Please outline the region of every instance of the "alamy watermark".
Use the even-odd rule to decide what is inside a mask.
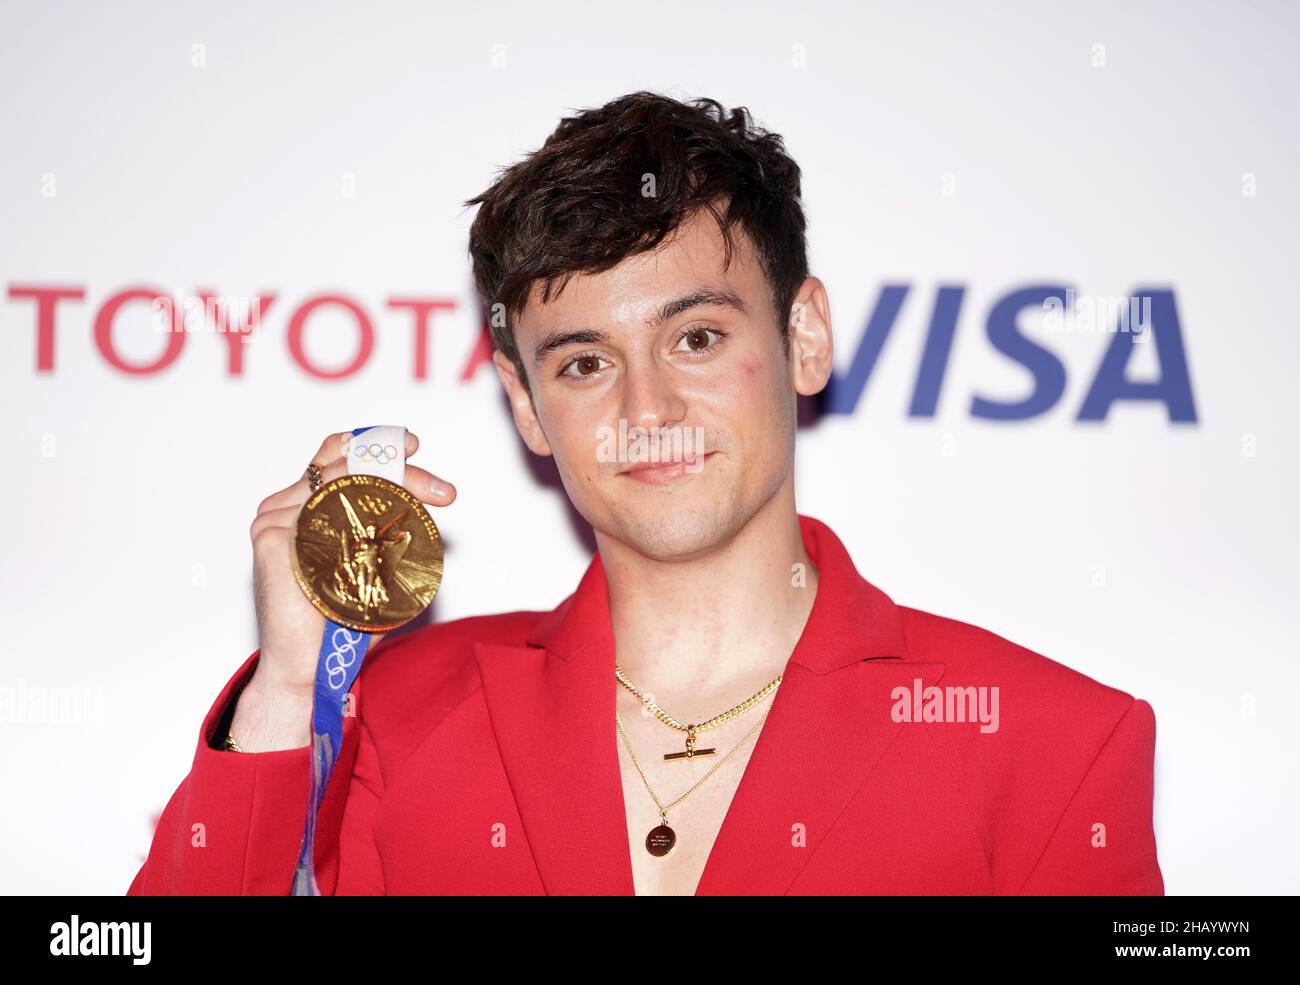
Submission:
[[[617,429],[601,424],[596,430],[598,461],[627,464],[652,463],[683,463],[686,472],[698,472],[702,470],[705,453],[705,430],[702,426],[684,427],[675,425],[649,428],[636,425],[629,428],[626,419],[620,417]]]
[[[151,303],[153,329],[158,332],[238,334],[241,342],[250,342],[257,332],[264,307],[261,296],[220,295],[216,294],[193,295],[176,288],[170,295],[157,295]]]
[[[65,724],[87,724],[103,726],[105,718],[105,696],[102,689],[60,686],[28,685],[24,679],[18,678],[15,686],[0,685],[0,723]]]
[[[981,733],[997,732],[999,727],[999,686],[925,686],[920,678],[915,678],[911,688],[901,685],[894,688],[890,693],[894,703],[891,709],[891,720],[902,723],[979,723]]]
[[[1055,295],[1047,297],[1042,304],[1044,315],[1043,325],[1046,332],[1083,334],[1124,332],[1134,334],[1134,343],[1146,341],[1149,336],[1148,330],[1151,326],[1151,296],[1117,296],[1077,295],[1073,288],[1066,288],[1064,299]]]

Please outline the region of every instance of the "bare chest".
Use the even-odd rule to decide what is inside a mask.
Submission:
[[[702,747],[718,746],[717,754],[684,760],[664,761],[663,754],[681,748],[680,738],[653,720],[649,723],[625,722],[625,730],[636,754],[635,764],[620,741],[620,770],[635,894],[640,895],[694,895],[752,751],[753,738],[724,762],[719,762],[736,742],[713,741],[730,738],[729,732],[700,743]],[[675,836],[672,848],[664,856],[650,853],[646,837],[663,823],[658,806],[647,789],[647,780],[659,803],[667,808],[667,821]]]

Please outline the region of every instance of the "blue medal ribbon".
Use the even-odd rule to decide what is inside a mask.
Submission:
[[[321,896],[316,879],[314,861],[314,845],[317,817],[326,792],[342,742],[343,720],[349,689],[358,674],[372,639],[372,634],[349,628],[327,619],[318,661],[314,690],[312,725],[312,758],[307,818],[298,862],[294,873],[292,896]]]
[[[313,696],[310,786],[304,833],[293,879],[291,896],[321,896],[315,872],[314,848],[317,819],[343,740],[343,721],[350,688],[360,670],[372,639],[372,634],[341,625],[327,618],[318,659]],[[354,437],[373,428],[369,426],[353,430]]]

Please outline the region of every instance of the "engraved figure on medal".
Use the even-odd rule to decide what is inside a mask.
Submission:
[[[374,521],[362,523],[346,494],[340,493],[339,498],[349,521],[350,530],[331,531],[341,541],[341,553],[331,581],[322,590],[345,606],[358,608],[363,620],[371,620],[383,605],[392,599],[385,585],[385,577],[388,572],[395,572],[412,539],[411,531],[404,529],[395,530],[389,537],[380,537]],[[366,497],[366,501],[385,511],[391,504]],[[403,518],[404,510],[383,526],[385,530]]]
[[[324,486],[305,503],[298,520],[293,563],[300,585],[313,605],[337,623],[368,632],[385,631],[405,623],[425,609],[439,588],[442,572],[442,546],[437,530],[422,503],[402,487],[381,477],[359,474],[340,477]]]

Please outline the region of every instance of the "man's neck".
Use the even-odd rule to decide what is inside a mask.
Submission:
[[[783,489],[730,540],[709,553],[685,560],[667,562],[650,559],[620,543],[606,541],[600,545],[619,664],[638,688],[674,700],[673,714],[710,716],[717,713],[716,699],[740,701],[782,672],[807,620],[817,591],[818,575],[804,547],[791,489]]]

